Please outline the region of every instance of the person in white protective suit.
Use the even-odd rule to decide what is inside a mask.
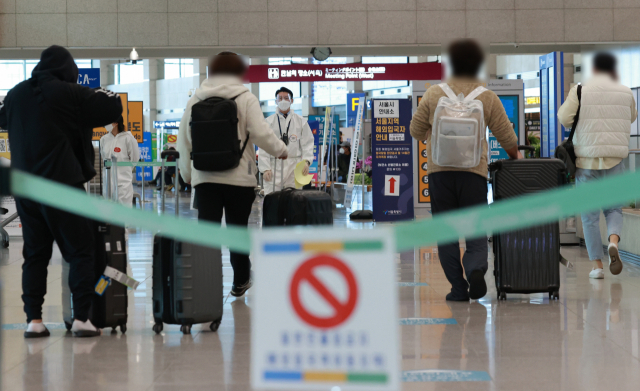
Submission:
[[[100,141],[101,156],[103,160],[111,160],[112,154],[116,157],[118,162],[138,162],[140,157],[139,147],[136,139],[130,132],[125,130],[122,116],[118,122],[111,125],[112,129],[103,136]],[[117,176],[118,200],[121,204],[132,207],[133,203],[133,187],[132,183],[133,177],[133,172],[132,167],[117,167]]]
[[[288,160],[278,160],[260,148],[258,152],[258,170],[263,173],[263,182],[265,194],[285,188],[295,186],[295,177],[294,172],[296,165],[302,161],[306,161],[306,166],[303,171],[303,175],[308,175],[310,166],[314,158],[313,152],[314,146],[314,137],[307,121],[301,116],[290,110],[293,103],[293,92],[283,86],[276,93],[276,102],[277,106],[276,113],[270,116],[266,120],[276,136],[287,144],[288,152]],[[273,180],[275,175],[276,182],[275,190]]]

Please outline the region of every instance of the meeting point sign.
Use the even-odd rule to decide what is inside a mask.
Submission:
[[[331,81],[384,80],[442,80],[443,72],[442,65],[438,63],[379,64],[349,63],[351,64],[303,64],[281,65],[254,65],[250,66],[246,76],[246,82],[252,83],[265,82],[300,82]]]

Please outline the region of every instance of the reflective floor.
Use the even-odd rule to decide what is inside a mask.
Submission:
[[[585,248],[563,247],[562,254],[576,265],[572,271],[561,266],[561,296],[558,302],[549,302],[547,295],[510,295],[507,302],[496,301],[490,269],[486,276],[490,291],[484,299],[471,303],[447,303],[444,299],[449,287],[440,267],[436,248],[428,247],[398,254],[396,258],[400,294],[403,390],[637,390],[640,383],[640,268],[628,263],[620,276],[607,275],[603,281],[588,280],[590,267]],[[129,295],[129,321],[126,336],[106,330],[101,338],[78,340],[68,335],[62,324],[61,295],[61,256],[56,250],[50,267],[44,317],[52,333],[50,338],[28,341],[23,338],[24,318],[20,296],[21,240],[13,237],[9,249],[1,251],[0,278],[2,282],[2,390],[249,390],[250,333],[252,295],[239,299],[229,298],[225,305],[222,325],[217,333],[209,332],[208,325],[194,326],[191,335],[183,336],[177,326],[166,326],[161,336],[152,333],[151,282],[151,233],[131,231],[129,237],[130,273],[143,284]],[[356,229],[373,227],[373,223],[351,223],[343,209],[335,213],[336,224]],[[225,292],[230,290],[232,275],[227,251],[224,251]],[[151,213],[157,209],[157,197],[149,189],[145,208]],[[188,209],[189,198],[181,199],[181,216],[194,218],[195,213]],[[260,216],[260,202],[255,202],[252,225],[257,227]],[[173,198],[169,196],[167,213],[173,213]]]

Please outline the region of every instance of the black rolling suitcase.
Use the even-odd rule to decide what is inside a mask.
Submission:
[[[559,268],[561,262],[560,247],[559,222],[556,222],[498,234],[493,236],[494,266],[494,273],[498,298],[505,301],[507,293],[531,293],[548,292],[550,297],[558,300],[560,283]],[[522,159],[520,160],[501,160],[490,164],[491,179],[494,201],[552,189],[565,184],[566,170],[564,163],[557,159]]]
[[[104,223],[92,221],[92,225],[95,235],[95,280],[97,284],[107,265],[114,268],[126,275],[127,263],[125,228]],[[127,286],[114,281],[106,289],[102,296],[95,294],[93,298],[89,318],[96,328],[110,328],[115,329],[120,326],[121,333],[125,333],[127,329],[128,305]],[[71,330],[73,319],[73,312],[72,297],[69,287],[69,266],[68,262],[63,262],[62,283],[62,295],[63,319],[67,330]]]
[[[263,226],[281,226],[304,225],[333,225],[333,206],[330,194],[324,192],[313,190],[299,190],[291,188],[286,188],[280,191],[275,191],[265,196],[263,204]],[[274,169],[274,191],[276,181]],[[281,178],[283,175],[283,169],[281,169]]]
[[[159,334],[163,329],[163,323],[181,325],[181,331],[185,334],[190,334],[192,324],[212,322],[209,329],[216,332],[222,320],[224,299],[223,288],[222,263],[221,249],[213,248],[182,242],[156,235],[154,239],[152,271],[153,281],[152,287],[154,323],[153,330]],[[176,156],[176,165],[179,157],[178,151],[165,151],[161,154],[164,163],[166,157],[171,155]],[[179,216],[179,192],[176,188],[175,214]],[[161,187],[162,195],[162,208],[164,212],[164,182]]]

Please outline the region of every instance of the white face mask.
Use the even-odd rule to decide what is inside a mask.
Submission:
[[[286,111],[290,109],[291,104],[289,101],[283,100],[279,102],[278,101],[278,106],[281,111]]]
[[[112,132],[113,128],[112,124],[109,124],[105,126],[105,128],[108,133],[111,132]]]
[[[345,149],[344,148],[340,148],[339,151],[340,154],[344,154],[345,153]]]

